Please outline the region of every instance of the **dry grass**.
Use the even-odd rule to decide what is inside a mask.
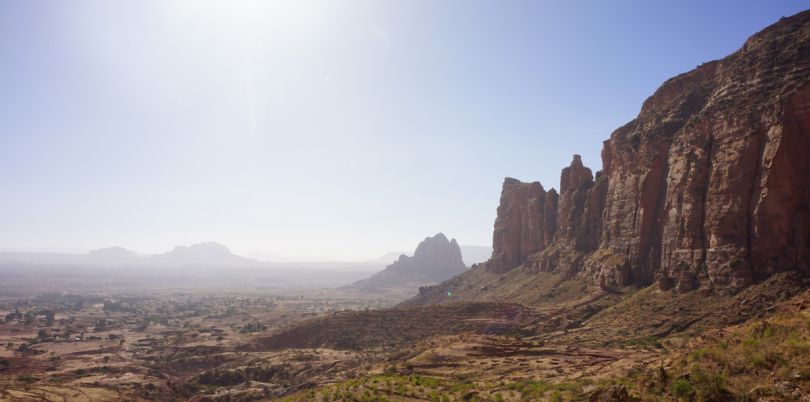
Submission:
[[[801,400],[810,394],[810,309],[810,292],[807,291],[781,306],[791,306],[765,319],[754,319],[742,325],[706,332],[692,341],[686,351],[675,351],[660,362],[658,367],[651,366],[637,372],[624,383],[647,400],[682,400],[699,401],[752,400],[784,401]]]
[[[304,391],[285,397],[282,401],[342,401],[346,400],[361,401],[434,401],[438,402],[463,400],[470,401],[565,401],[587,400],[587,396],[583,389],[591,383],[574,381],[562,383],[553,383],[529,380],[516,382],[485,382],[461,378],[448,379],[416,375],[384,375],[351,380],[331,385],[315,390]]]

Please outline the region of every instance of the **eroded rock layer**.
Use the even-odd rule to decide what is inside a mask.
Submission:
[[[493,256],[486,268],[502,273],[525,263],[542,270],[589,274],[604,285],[647,284],[657,280],[661,287],[687,291],[703,285],[736,290],[779,271],[810,272],[810,11],[784,19],[750,38],[739,51],[721,60],[709,62],[665,82],[644,104],[637,118],[613,132],[602,151],[603,170],[594,177],[578,155],[561,174],[560,194],[544,191],[540,183],[524,183],[508,178],[504,184],[494,232]]]

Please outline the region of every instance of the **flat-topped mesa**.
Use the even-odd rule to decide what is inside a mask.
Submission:
[[[493,254],[490,260],[486,263],[487,269],[496,272],[505,272],[520,265],[531,255],[543,249],[552,241],[556,231],[556,216],[557,194],[552,190],[547,193],[539,182],[525,183],[512,178],[506,178],[503,184],[493,235]]]

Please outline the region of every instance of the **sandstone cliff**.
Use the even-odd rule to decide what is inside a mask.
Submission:
[[[810,11],[783,19],[750,38],[739,51],[721,60],[705,63],[694,70],[666,81],[643,105],[637,118],[614,131],[603,147],[602,170],[594,176],[577,155],[561,175],[559,197],[553,189],[546,192],[540,183],[523,183],[511,178],[505,179],[495,225],[492,256],[486,268],[500,274],[521,265],[539,270],[588,275],[604,286],[659,283],[662,288],[688,291],[703,285],[735,291],[779,271],[810,272]]]
[[[524,183],[512,178],[507,178],[504,183],[493,236],[493,255],[486,265],[492,270],[498,272],[504,272],[519,265],[531,255],[547,247],[552,241],[557,230],[556,218],[558,198],[556,192],[552,191],[546,192],[539,182],[529,183]]]

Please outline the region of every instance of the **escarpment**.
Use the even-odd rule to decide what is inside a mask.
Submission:
[[[486,263],[487,269],[501,273],[522,265],[539,270],[589,275],[603,286],[658,283],[662,289],[692,290],[703,285],[735,291],[780,271],[810,272],[810,11],[784,19],[751,37],[741,49],[726,58],[703,64],[694,70],[666,81],[643,105],[637,118],[614,131],[604,144],[601,170],[594,176],[577,155],[561,175],[559,197],[553,189],[545,191],[540,183],[524,183],[508,178],[504,183],[494,231],[492,259]]]

